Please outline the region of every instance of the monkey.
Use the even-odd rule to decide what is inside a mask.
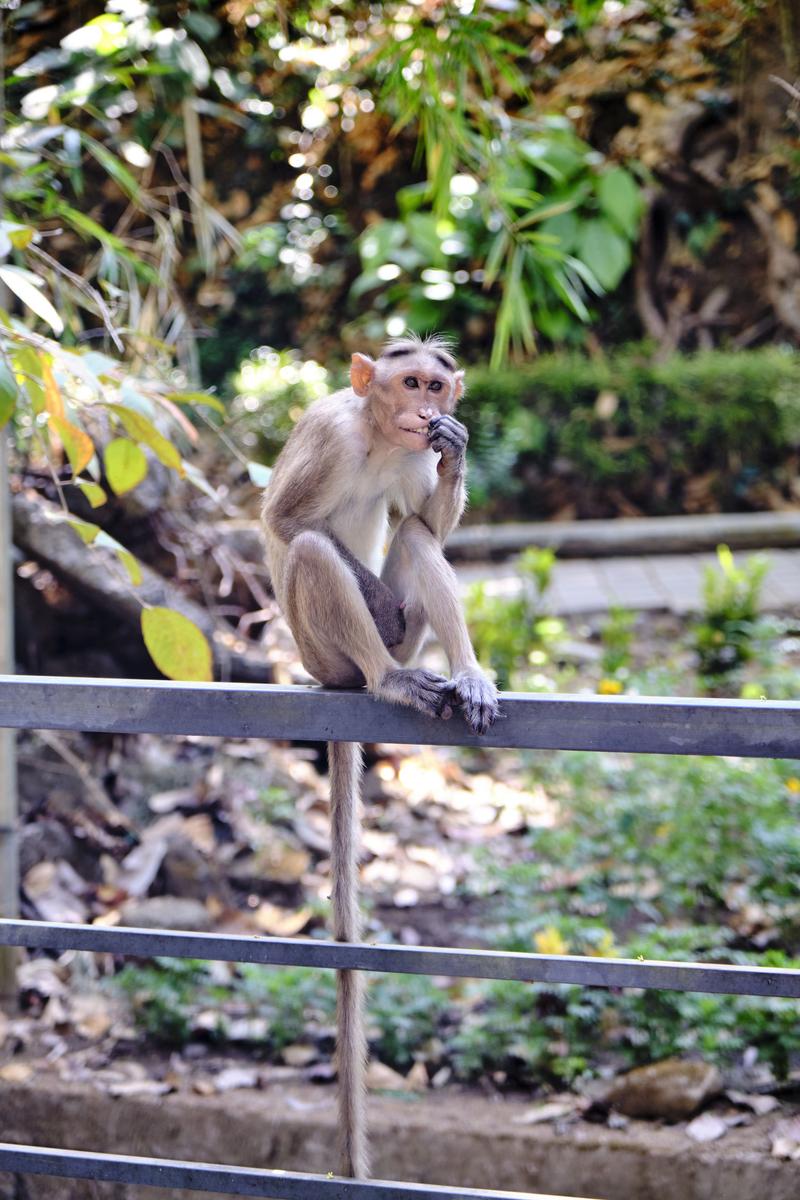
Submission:
[[[459,708],[472,732],[485,734],[498,715],[497,691],[477,662],[460,604],[455,574],[444,556],[443,545],[464,511],[467,428],[453,416],[464,389],[464,377],[445,338],[409,336],[390,341],[375,360],[362,352],[351,355],[350,386],[314,402],[296,424],[276,462],[263,501],[262,524],[273,587],[308,672],[326,687],[365,687],[377,697],[413,708],[433,718],[448,720]],[[358,886],[360,747],[333,741],[329,746],[332,841],[331,871],[334,938],[356,942],[361,934]],[[363,1094],[367,1049],[362,1016],[362,978],[358,971],[340,970],[337,991],[337,1050],[343,1173],[360,1179],[368,1176]],[[420,649],[429,624],[446,653],[452,678],[410,665]]]

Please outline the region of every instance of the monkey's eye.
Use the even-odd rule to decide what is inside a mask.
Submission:
[[[407,376],[409,377],[405,377],[403,381],[405,386],[412,389],[417,389],[419,385],[417,378],[412,376]]]
[[[433,392],[440,392],[442,389],[442,385],[441,381],[433,380],[429,385],[429,390]]]

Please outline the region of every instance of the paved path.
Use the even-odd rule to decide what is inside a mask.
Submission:
[[[546,597],[548,610],[561,615],[599,613],[616,605],[635,610],[662,610],[682,615],[702,607],[702,583],[705,565],[718,563],[714,553],[698,553],[564,560],[556,563],[551,586]],[[762,589],[762,611],[783,611],[800,608],[800,550],[764,550],[771,564]],[[503,563],[480,563],[456,564],[456,571],[462,588],[475,581],[485,581],[490,594],[512,596],[520,587],[513,560]],[[737,563],[744,561],[747,554],[736,554]]]

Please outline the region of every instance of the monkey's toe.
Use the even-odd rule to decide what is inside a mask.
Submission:
[[[427,715],[447,720],[451,717],[455,700],[453,683],[442,676],[425,669],[403,669],[388,672],[382,681],[379,694],[384,698],[410,706]]]
[[[497,718],[499,710],[496,688],[483,674],[464,673],[458,674],[453,682],[455,696],[463,712],[464,718],[473,732],[479,735],[485,734]]]

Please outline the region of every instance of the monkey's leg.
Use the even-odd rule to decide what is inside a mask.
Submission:
[[[391,544],[382,577],[398,598],[406,601],[406,636],[403,643],[392,649],[399,662],[407,662],[419,649],[428,622],[445,651],[452,671],[454,691],[468,723],[475,733],[485,733],[498,715],[497,692],[477,662],[463,615],[455,573],[445,558],[439,542],[420,518],[413,514],[401,523]]]
[[[296,536],[288,547],[285,560],[285,614],[297,642],[305,668],[323,684],[336,687],[359,686],[365,681],[368,689],[381,698],[404,704],[432,716],[449,717],[452,684],[442,676],[423,669],[401,670],[384,645],[352,572],[343,561],[332,542],[323,534],[307,531]]]

